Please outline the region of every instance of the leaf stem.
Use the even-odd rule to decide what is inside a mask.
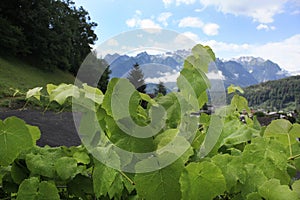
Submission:
[[[134,181],[129,178],[124,172],[120,171],[118,172],[124,177],[133,185],[135,185]]]
[[[291,142],[289,134],[287,134],[289,146],[290,156],[291,158],[293,154],[292,151]]]
[[[300,154],[297,154],[297,155],[289,157],[288,160],[294,160],[300,157]]]

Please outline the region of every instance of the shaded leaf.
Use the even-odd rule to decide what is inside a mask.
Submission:
[[[226,184],[225,179],[220,168],[213,163],[205,161],[198,163],[192,163],[187,166],[186,169],[182,174],[180,180],[182,195],[182,199],[190,200],[191,199],[212,199],[218,195],[220,195],[224,193],[226,189]]]
[[[0,165],[1,165],[5,166],[10,164],[16,159],[20,152],[27,149],[31,147],[33,147],[33,140],[31,135],[24,121],[16,117],[10,117],[4,120],[5,121],[0,120]]]

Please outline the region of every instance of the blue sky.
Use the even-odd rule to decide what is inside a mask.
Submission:
[[[83,6],[89,13],[93,21],[99,23],[95,30],[98,37],[97,45],[109,40],[118,34],[137,29],[150,28],[155,28],[172,30],[185,35],[198,43],[210,46],[214,51],[217,57],[225,59],[242,56],[253,56],[271,60],[277,63],[285,70],[292,72],[300,71],[300,0],[153,0],[149,1],[143,0],[74,0],[77,6]]]

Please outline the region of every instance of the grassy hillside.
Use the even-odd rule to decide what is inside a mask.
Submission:
[[[246,88],[244,88],[245,92],[244,96],[248,99],[249,105],[255,108],[263,108],[267,110],[286,110],[286,111],[295,109],[300,110],[300,76],[294,76],[274,81],[270,81],[256,85],[251,86]]]
[[[31,88],[39,86],[44,86],[49,83],[57,84],[62,83],[74,83],[74,76],[67,72],[64,72],[60,70],[56,70],[52,72],[42,70],[24,63],[21,61],[14,58],[6,58],[0,57],[0,105],[3,105],[5,100],[9,98],[13,95],[15,89],[19,89],[22,92],[24,92]]]

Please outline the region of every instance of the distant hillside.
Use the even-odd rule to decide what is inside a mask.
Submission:
[[[274,81],[270,81],[256,85],[244,88],[245,93],[244,95],[248,100],[250,106],[258,108],[263,108],[267,110],[293,110],[297,108],[300,112],[300,76],[293,76],[291,77],[282,79]]]
[[[34,67],[14,58],[6,58],[0,57],[0,105],[7,97],[11,97],[14,92],[14,89],[18,89],[23,92],[24,92],[31,88],[39,86],[45,86],[49,83],[57,84],[62,83],[73,83],[75,78],[70,73],[66,72],[56,69],[52,72],[47,71]]]

